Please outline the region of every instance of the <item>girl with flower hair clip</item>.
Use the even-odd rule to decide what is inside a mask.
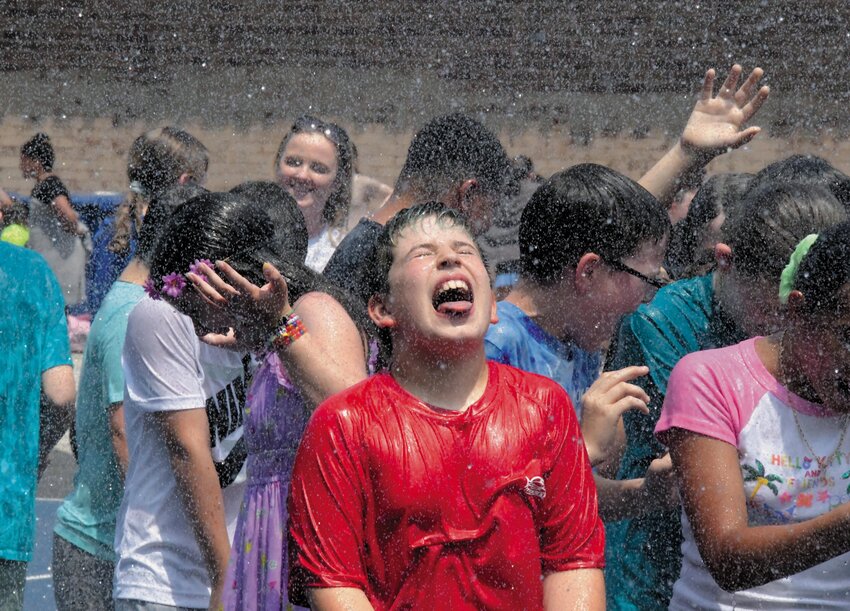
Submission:
[[[276,237],[276,226],[290,231],[295,223],[272,223],[253,188],[246,199],[214,193],[203,201],[189,201],[174,217],[160,240],[154,260],[150,288],[157,296],[191,318],[197,334],[217,345],[236,345],[252,350],[260,361],[247,396],[245,415],[248,483],[225,575],[219,573],[213,585],[221,585],[224,609],[285,608],[288,571],[285,531],[290,472],[299,441],[313,408],[325,398],[367,377],[368,326],[365,309],[303,264],[307,238],[302,220],[297,228],[304,233],[299,257]],[[223,561],[215,565],[223,571]]]
[[[850,580],[846,568],[850,555],[850,473],[848,469],[850,414],[850,223],[844,222],[802,240],[783,271],[779,295],[787,310],[783,329],[771,336],[753,338],[733,346],[686,355],[674,368],[656,434],[670,449],[684,507],[683,526],[684,535],[682,572],[674,587],[670,608],[738,609],[843,607],[850,596]]]

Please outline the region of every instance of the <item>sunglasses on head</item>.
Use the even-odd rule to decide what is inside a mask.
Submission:
[[[332,142],[337,145],[341,145],[348,140],[346,133],[340,127],[333,123],[323,121],[315,117],[308,115],[304,115],[296,119],[292,127],[292,133],[299,133],[307,132],[314,133],[320,133],[326,137]]]

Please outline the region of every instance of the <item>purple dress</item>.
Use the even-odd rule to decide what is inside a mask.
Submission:
[[[287,500],[294,458],[310,415],[299,392],[290,381],[276,353],[271,353],[265,357],[255,374],[246,402],[244,436],[247,447],[247,485],[231,551],[223,595],[224,608],[230,610],[254,609],[275,610],[291,608],[286,597],[288,573],[287,556]]]

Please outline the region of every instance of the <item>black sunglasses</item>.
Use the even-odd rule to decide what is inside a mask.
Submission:
[[[669,284],[669,280],[660,277],[652,278],[618,261],[612,260],[602,257],[603,262],[614,270],[626,273],[638,278],[649,285],[657,289],[659,289]]]

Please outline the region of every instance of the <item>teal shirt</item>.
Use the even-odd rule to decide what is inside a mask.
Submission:
[[[0,300],[3,310],[0,320],[0,426],[0,558],[15,561],[30,561],[34,540],[35,512],[35,497],[37,481],[41,376],[44,371],[62,365],[71,365],[69,342],[62,292],[55,277],[42,257],[33,251],[0,241]]]
[[[74,488],[59,508],[54,532],[74,545],[101,559],[114,562],[114,536],[117,511],[122,500],[123,482],[113,449],[109,421],[110,405],[124,401],[124,382],[121,357],[130,312],[144,296],[144,288],[135,284],[119,281],[114,283],[101,305],[93,322],[87,342],[77,401],[76,420],[77,455],[78,469],[74,481]]]
[[[664,455],[668,450],[655,438],[654,429],[659,418],[671,370],[682,357],[692,352],[731,345],[745,338],[722,314],[714,301],[713,274],[674,283],[661,289],[650,303],[642,306],[622,322],[613,356],[607,367],[617,369],[631,365],[647,365],[651,374],[636,381],[650,396],[648,416],[632,410],[624,414],[627,445],[618,474],[618,479],[642,478],[652,460]],[[606,587],[609,609],[666,609],[681,568],[681,530],[679,509],[672,511],[659,511],[637,518],[606,524]]]

